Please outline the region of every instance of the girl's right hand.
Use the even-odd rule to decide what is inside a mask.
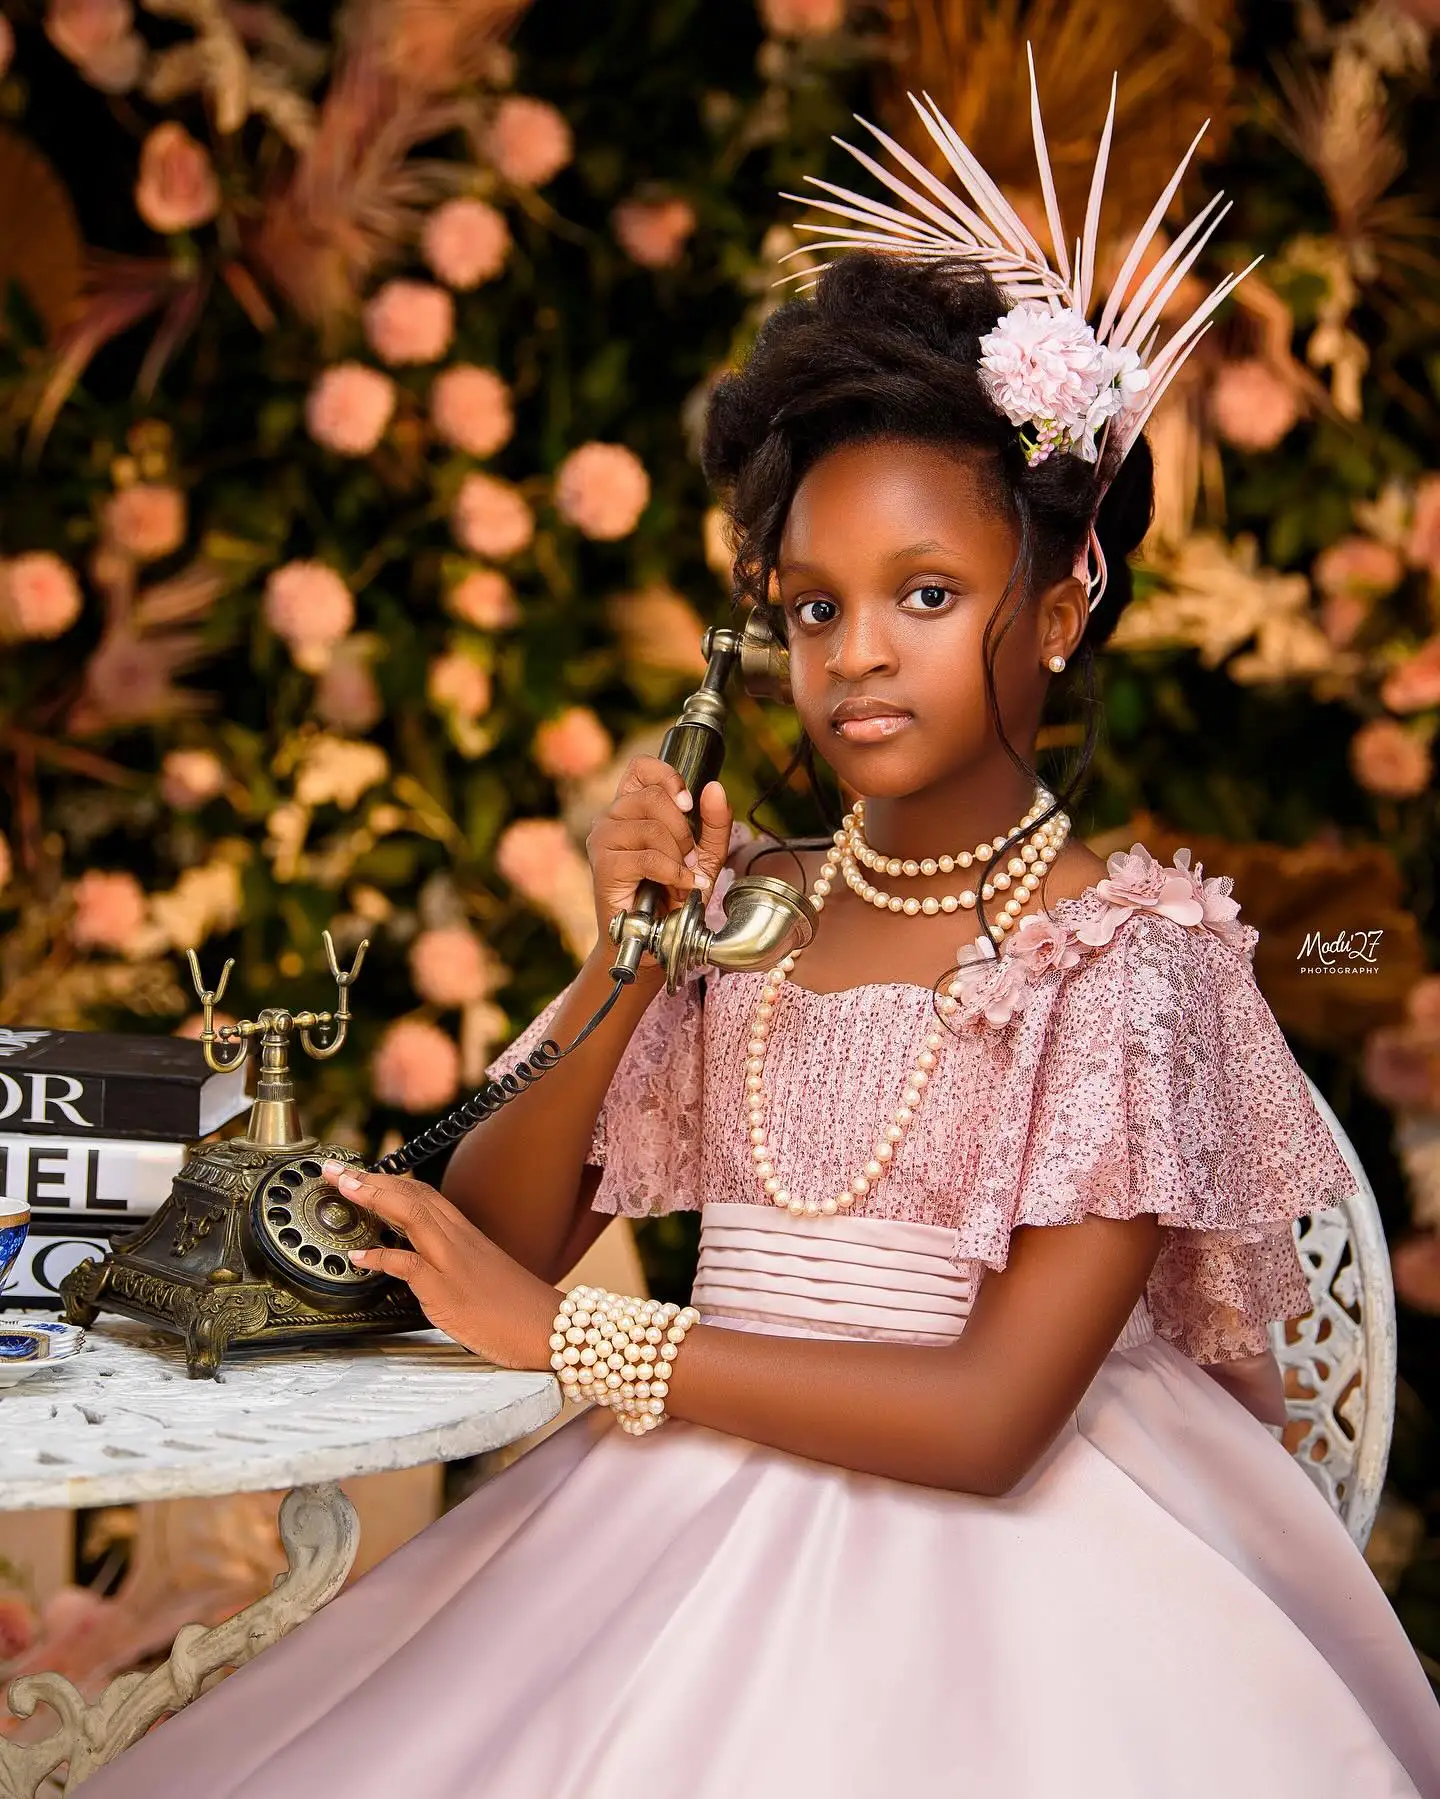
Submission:
[[[708,899],[728,852],[733,813],[720,783],[712,780],[700,793],[698,830],[692,835],[690,797],[679,772],[656,756],[638,755],[630,759],[610,809],[596,820],[584,841],[592,872],[596,913],[602,944],[607,942],[611,918],[632,906],[641,880],[656,879],[666,890],[662,914],[683,903],[695,889]]]

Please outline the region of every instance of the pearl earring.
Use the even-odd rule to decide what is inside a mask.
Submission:
[[[1052,672],[1057,674],[1063,671],[1066,666],[1066,657],[1057,654],[1052,656],[1048,659],[1047,666]]]

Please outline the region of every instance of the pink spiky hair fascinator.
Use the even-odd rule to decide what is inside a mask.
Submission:
[[[783,196],[854,224],[799,225],[819,240],[789,254],[806,255],[810,249],[877,249],[915,260],[969,259],[990,272],[1010,304],[994,328],[980,339],[979,377],[991,402],[1020,430],[1020,444],[1031,467],[1058,450],[1096,464],[1112,446],[1123,460],[1180,367],[1210,326],[1211,315],[1259,261],[1225,277],[1160,344],[1162,312],[1230,209],[1219,192],[1171,242],[1127,300],[1126,295],[1207,127],[1202,125],[1124,259],[1095,327],[1089,323],[1102,197],[1115,116],[1118,79],[1113,76],[1109,109],[1096,156],[1082,234],[1069,255],[1042,122],[1033,57],[1027,44],[1034,146],[1053,254],[1051,261],[929,95],[908,97],[964,193],[944,184],[883,130],[855,116],[912,180],[906,181],[839,137],[834,140],[904,203],[899,208],[808,175],[804,180],[834,198],[818,202],[801,195]],[[1092,612],[1104,593],[1108,574],[1094,523],[1073,572],[1087,589]],[[786,278],[812,288],[828,263]]]

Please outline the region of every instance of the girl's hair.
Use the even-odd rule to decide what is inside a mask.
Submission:
[[[1133,593],[1127,559],[1148,530],[1153,504],[1153,469],[1148,444],[1139,437],[1117,469],[1113,456],[1096,465],[1057,451],[1033,467],[1027,466],[1016,427],[989,401],[980,382],[979,341],[1009,308],[989,273],[960,259],[920,263],[857,250],[824,271],[811,297],[791,299],[765,320],[744,368],[719,380],[710,399],[702,448],[703,472],[728,513],[735,555],[732,611],[757,604],[783,640],[784,619],[770,596],[780,539],[797,487],[817,460],[842,445],[887,439],[919,441],[960,452],[975,468],[986,494],[1015,527],[1020,548],[1009,583],[985,629],[984,673],[991,719],[1010,760],[1032,780],[1036,773],[1007,740],[999,714],[993,667],[999,646],[1031,596],[1070,572],[1094,522],[1108,564],[1108,585],[1067,671],[1079,685],[1086,724],[1084,742],[1046,817],[1070,804],[1092,762],[1098,731],[1094,658]],[[753,827],[757,810],[802,767],[823,817],[833,815],[817,780],[811,740],[804,734],[788,765],[748,812]],[[1095,495],[1105,479],[1112,481],[1096,512]],[[982,900],[977,902],[983,933],[988,927]]]

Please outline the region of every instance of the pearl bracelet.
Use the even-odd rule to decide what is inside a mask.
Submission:
[[[558,1373],[564,1395],[576,1403],[593,1400],[613,1408],[622,1427],[632,1434],[643,1434],[664,1422],[670,1370],[688,1331],[700,1316],[694,1307],[616,1294],[602,1288],[578,1285],[568,1291],[554,1321],[550,1340],[552,1368]]]

